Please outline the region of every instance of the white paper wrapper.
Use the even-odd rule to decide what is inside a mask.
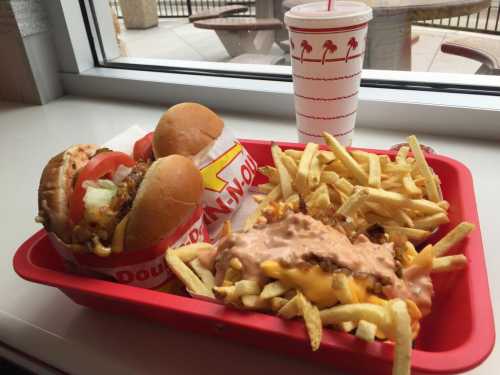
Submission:
[[[251,186],[257,170],[257,164],[240,143],[239,143],[226,126],[221,135],[210,149],[202,161],[198,163],[203,177],[205,188],[203,196],[204,216],[211,238],[216,238],[225,220],[230,220],[239,209],[249,195],[249,189]]]
[[[187,222],[180,226],[176,232],[164,239],[157,245],[149,249],[134,251],[127,251],[102,258],[90,253],[76,253],[52,233],[49,233],[49,238],[56,250],[63,259],[67,270],[76,273],[88,276],[108,279],[124,284],[150,289],[155,289],[163,286],[173,275],[165,261],[165,249],[178,247],[192,243],[208,241],[208,234],[204,225],[201,207]]]
[[[129,155],[133,155],[133,149],[135,142],[139,139],[143,137],[148,133],[142,128],[136,125],[130,127],[121,133],[120,133],[102,145],[114,151],[118,151],[123,152]]]
[[[62,258],[68,271],[92,277],[104,278],[124,284],[150,289],[160,288],[173,276],[164,259],[166,247],[175,248],[192,243],[208,241],[208,234],[204,225],[201,206],[187,222],[180,226],[175,233],[161,241],[158,245],[151,248],[137,251],[127,251],[101,258],[91,253],[76,253],[52,233],[49,233],[49,237],[54,247]]]

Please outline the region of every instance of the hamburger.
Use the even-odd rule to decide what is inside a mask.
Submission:
[[[38,206],[39,210],[37,219],[52,236],[59,245],[74,253],[89,253],[104,257],[114,254],[142,251],[158,245],[166,238],[172,235],[200,209],[203,186],[201,174],[192,161],[182,155],[174,155],[153,161],[136,161],[126,154],[105,149],[99,149],[96,145],[82,144],[71,147],[52,158],[43,170],[38,191]]]
[[[181,103],[172,107],[162,115],[156,127],[152,141],[154,156],[158,158],[174,154],[182,155],[191,159],[197,164],[202,161],[213,146],[215,142],[221,135],[224,129],[224,122],[218,115],[208,108],[200,104],[194,103]]]
[[[237,139],[233,136],[220,117],[214,112],[201,104],[193,103],[182,103],[173,106],[164,113],[158,123],[152,136],[152,143],[151,152],[156,159],[177,153],[190,159],[198,166],[203,177],[204,191],[202,200],[204,211],[204,220],[213,241],[218,239],[224,221],[230,220],[232,216],[242,205],[257,171],[257,164]],[[138,147],[138,155],[148,153],[139,151],[148,147]]]

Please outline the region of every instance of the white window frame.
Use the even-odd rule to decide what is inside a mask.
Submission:
[[[219,110],[248,113],[255,115],[288,116],[294,125],[293,86],[290,82],[227,77],[95,67],[90,45],[78,2],[73,0],[53,0],[45,2],[54,29],[53,33],[59,57],[62,81],[65,93],[73,95],[123,99],[135,101],[168,104],[184,101],[198,101]],[[360,102],[356,126],[399,130],[409,132],[422,132],[496,140],[500,140],[500,96],[416,90],[362,87],[360,91]],[[495,88],[500,87],[500,76],[489,76],[366,70],[361,77],[365,79],[383,79],[389,81],[408,81],[447,84],[470,84]],[[126,58],[118,58],[118,62],[189,68],[194,69],[228,70],[289,75],[292,69],[286,66],[244,65],[224,63]],[[111,16],[107,1],[95,1],[97,21],[107,29],[102,41],[107,55],[116,56],[116,48]]]

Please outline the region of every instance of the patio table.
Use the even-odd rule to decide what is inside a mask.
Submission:
[[[373,8],[374,17],[369,26],[367,45],[367,51],[365,58],[364,67],[370,69],[411,70],[411,22],[426,20],[456,17],[473,14],[489,6],[491,0],[365,0],[364,2]]]
[[[473,14],[489,6],[492,0],[360,0],[372,7],[374,16],[369,25],[368,36],[364,67],[371,69],[411,70],[411,24],[416,21],[455,17]],[[274,2],[282,1],[282,15],[270,13],[276,8],[268,3],[274,3],[267,0],[256,0],[257,17],[282,17],[285,12],[295,5],[312,2],[315,0],[274,0]]]

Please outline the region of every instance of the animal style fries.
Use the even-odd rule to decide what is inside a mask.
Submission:
[[[264,166],[259,170],[270,179],[266,185],[266,195],[255,197],[259,208],[248,217],[242,232],[233,232],[229,222],[224,227],[224,236],[216,246],[204,243],[166,250],[166,262],[194,297],[214,298],[223,303],[237,308],[274,314],[285,319],[303,319],[312,350],[319,349],[323,330],[330,329],[351,333],[368,342],[378,340],[394,342],[393,375],[410,375],[412,342],[419,333],[421,318],[430,313],[433,290],[430,274],[458,270],[467,266],[467,259],[462,254],[444,255],[475,228],[471,223],[461,223],[435,244],[427,244],[420,252],[416,248],[430,236],[440,225],[449,221],[447,213],[449,205],[442,197],[438,179],[427,163],[416,138],[408,138],[409,147],[401,147],[393,161],[388,157],[360,151],[349,152],[327,133],[323,135],[331,151],[319,150],[318,144],[308,144],[304,151],[283,150],[273,143],[272,154],[276,167]]]

